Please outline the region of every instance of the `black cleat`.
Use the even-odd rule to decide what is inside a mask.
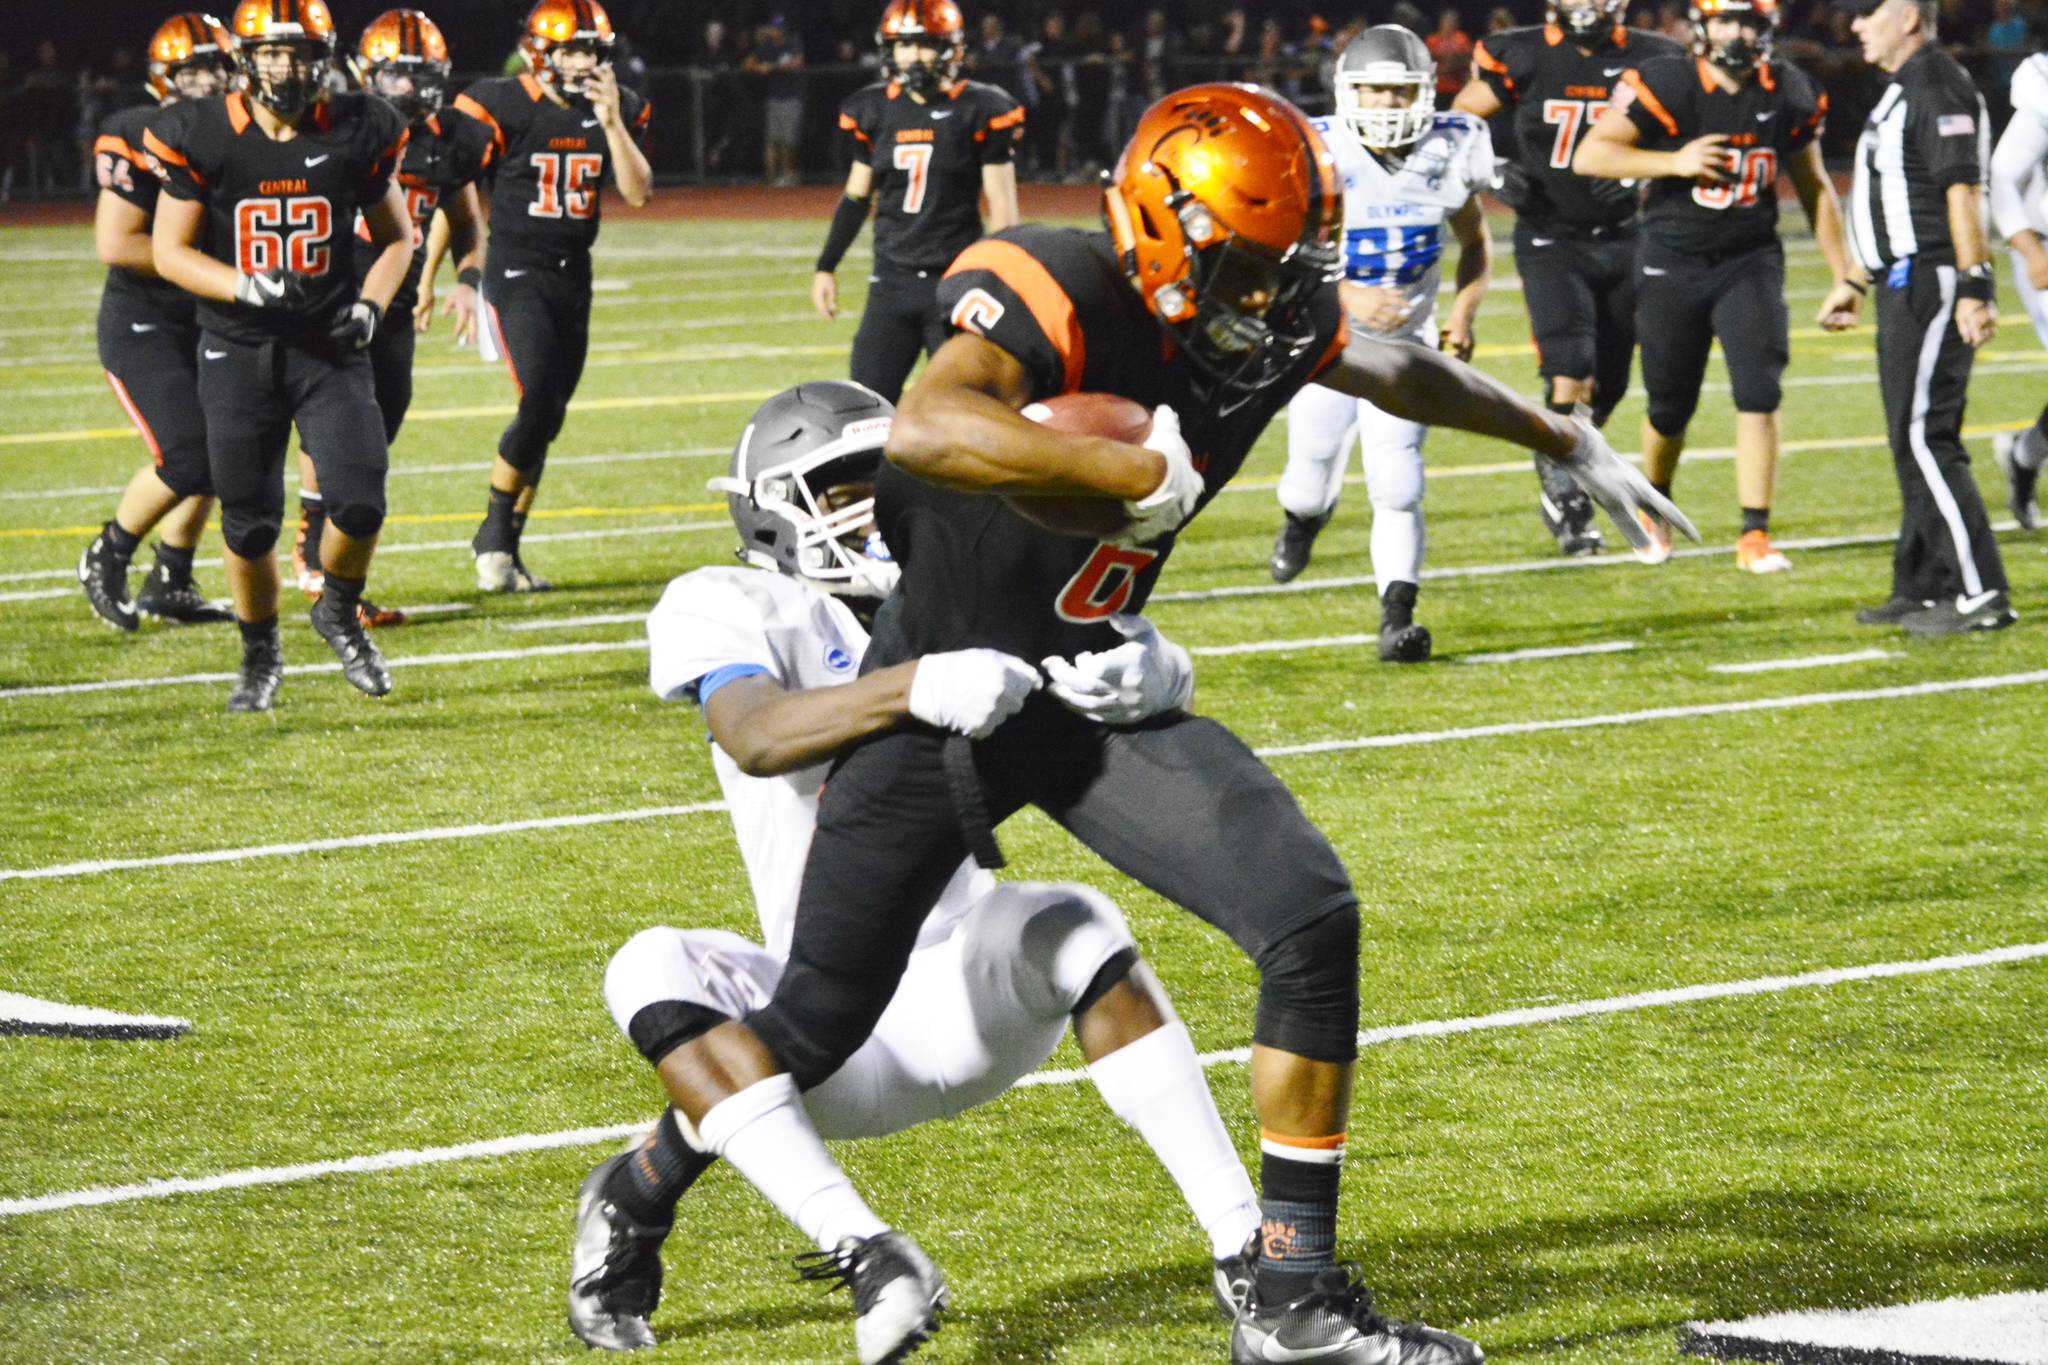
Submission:
[[[97,616],[109,625],[124,632],[135,632],[139,624],[135,604],[130,600],[127,585],[128,558],[117,553],[109,546],[104,528],[81,554],[77,574],[87,599]]]
[[[892,1365],[907,1358],[938,1330],[948,1295],[943,1280],[929,1258],[907,1235],[889,1230],[865,1239],[844,1238],[834,1250],[805,1253],[796,1258],[800,1280],[833,1281],[832,1288],[850,1287],[856,1310],[856,1349],[861,1365]]]
[[[1250,1298],[1259,1250],[1258,1235],[1256,1231],[1237,1254],[1212,1261],[1212,1291],[1218,1306],[1226,1320],[1233,1322]]]
[[[1432,649],[1432,639],[1428,630],[1413,621],[1413,612],[1419,589],[1419,584],[1404,580],[1397,580],[1387,584],[1381,599],[1381,621],[1378,632],[1378,657],[1381,662],[1419,663],[1429,660]]]
[[[1371,1291],[1355,1277],[1355,1266],[1332,1266],[1320,1272],[1307,1292],[1290,1301],[1270,1305],[1259,1302],[1256,1286],[1243,1311],[1236,1318],[1231,1337],[1231,1365],[1263,1365],[1267,1362],[1298,1362],[1302,1365],[1477,1365],[1485,1358],[1478,1345],[1454,1334],[1420,1324],[1389,1320],[1373,1311]]]
[[[2005,433],[1994,437],[1993,448],[1996,461],[2007,479],[2010,505],[2014,518],[2020,529],[2031,532],[2039,528],[2042,519],[2035,492],[2041,470],[2024,466],[2016,457],[2019,445],[2036,443],[2041,439],[2031,430],[2015,434]]]
[[[1329,511],[1318,517],[1303,517],[1288,511],[1285,515],[1285,523],[1275,543],[1269,565],[1274,582],[1286,583],[1298,576],[1310,562],[1314,541],[1331,519]]]
[[[672,1225],[654,1227],[635,1224],[603,1193],[613,1172],[634,1154],[626,1151],[598,1165],[585,1179],[578,1196],[568,1307],[571,1330],[586,1345],[596,1349],[624,1351],[652,1348],[657,1342],[648,1320],[658,1304],[662,1280],[660,1248]]]
[[[1892,597],[1881,605],[1859,609],[1855,615],[1856,622],[1861,625],[1887,627],[1900,625],[1905,618],[1934,605],[1932,601],[1905,597]]]
[[[1554,537],[1562,554],[1575,557],[1599,554],[1604,548],[1603,536],[1594,524],[1594,509],[1590,498],[1583,490],[1575,489],[1554,500],[1547,491],[1539,495],[1539,508],[1546,530]]]
[[[283,678],[283,663],[280,638],[274,624],[268,634],[257,640],[244,639],[243,658],[239,675],[228,701],[228,711],[236,713],[266,712],[271,709]]]
[[[2018,614],[2012,609],[2007,592],[1991,590],[1972,596],[1960,596],[1942,600],[1904,617],[1899,623],[1908,634],[1926,637],[1946,636],[2003,629],[2015,623]]]
[[[230,610],[203,597],[189,582],[175,584],[160,561],[149,573],[133,601],[136,611],[173,625],[188,625],[224,623],[235,619]]]
[[[341,663],[343,676],[354,687],[371,696],[380,697],[389,693],[393,687],[390,672],[376,647],[367,637],[360,617],[352,604],[346,609],[337,606],[334,595],[326,594],[311,608],[310,619],[313,627],[329,645]]]

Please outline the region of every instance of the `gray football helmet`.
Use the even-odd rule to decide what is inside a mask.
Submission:
[[[850,380],[802,383],[770,398],[751,417],[733,453],[729,474],[708,480],[708,488],[726,493],[729,511],[742,539],[737,553],[742,562],[801,578],[834,595],[878,600],[894,589],[901,572],[871,524],[874,506],[873,493],[842,505],[827,500],[829,490],[846,484],[873,484],[893,421],[893,405],[871,390]]]
[[[1336,111],[1346,126],[1369,148],[1389,150],[1410,146],[1428,132],[1434,119],[1435,63],[1422,39],[1404,26],[1388,24],[1371,27],[1352,40],[1339,56],[1334,73]],[[1406,104],[1390,108],[1361,108],[1359,91],[1366,87],[1402,87],[1411,91]]]

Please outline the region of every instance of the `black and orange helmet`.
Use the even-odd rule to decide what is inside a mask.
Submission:
[[[160,26],[148,41],[146,87],[161,105],[171,103],[182,96],[176,80],[179,73],[189,67],[209,67],[218,71],[223,83],[234,69],[232,37],[218,19],[204,12],[191,11],[174,15]]]
[[[229,23],[246,94],[286,119],[295,118],[324,96],[337,49],[337,39],[334,22],[326,0],[240,0]],[[291,74],[271,79],[262,76],[254,54],[263,47],[290,46],[300,58]]]
[[[607,12],[596,0],[539,0],[528,16],[519,48],[535,78],[544,84],[574,94],[573,88],[562,84],[554,61],[562,50],[580,48],[594,52],[601,64],[608,64],[616,36]]]
[[[955,0],[890,0],[876,31],[883,70],[890,80],[925,98],[950,88],[959,78],[965,55],[964,20]],[[937,57],[930,61],[896,62],[895,46],[906,43],[936,49]]]
[[[1773,51],[1775,37],[1781,21],[1781,8],[1778,0],[1694,0],[1689,16],[1694,52],[1733,74],[1740,75],[1769,60]],[[1711,42],[1707,36],[1707,21],[1717,19],[1738,19],[1743,25],[1742,37],[1719,43]]]
[[[410,119],[418,119],[440,107],[451,69],[448,47],[440,30],[427,15],[418,9],[402,8],[386,11],[371,21],[359,38],[354,63],[356,77],[365,89],[388,100]],[[411,87],[401,94],[381,87],[380,77],[404,76]]]
[[[1282,97],[1254,85],[1217,83],[1194,86],[1168,95],[1141,115],[1134,136],[1106,180],[1105,212],[1122,268],[1154,314],[1212,377],[1237,390],[1255,389],[1275,381],[1316,339],[1307,303],[1341,274],[1342,190],[1333,155],[1302,113]]]

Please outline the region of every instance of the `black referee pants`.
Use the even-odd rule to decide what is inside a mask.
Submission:
[[[1877,287],[1878,355],[1887,429],[1902,497],[1901,525],[1894,556],[1892,596],[1921,600],[1976,596],[2008,587],[2000,553],[1960,435],[1974,350],[1959,337],[1954,321],[1957,275],[1954,265],[1916,261],[1903,288],[1880,281]]]
[[[937,311],[936,291],[942,271],[923,272],[879,272],[869,278],[869,292],[851,354],[850,377],[894,404],[921,351],[931,354],[948,339],[949,327]]]

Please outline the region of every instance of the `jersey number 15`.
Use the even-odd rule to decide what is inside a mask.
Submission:
[[[557,219],[563,218],[588,219],[595,215],[598,185],[603,172],[602,155],[587,153],[535,153],[529,158],[536,171],[537,186],[535,201],[527,205],[530,216]]]

